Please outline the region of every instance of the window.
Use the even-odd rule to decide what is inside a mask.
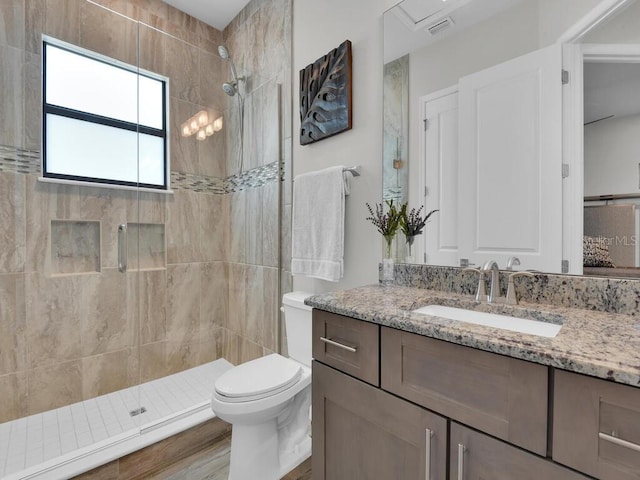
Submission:
[[[109,58],[44,36],[43,47],[43,177],[48,178],[161,189],[168,190],[168,145],[166,95],[168,79]]]

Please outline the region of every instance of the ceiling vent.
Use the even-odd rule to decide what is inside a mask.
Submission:
[[[449,28],[454,26],[454,21],[448,16],[438,20],[432,24],[426,27],[426,30],[433,36],[434,36]]]

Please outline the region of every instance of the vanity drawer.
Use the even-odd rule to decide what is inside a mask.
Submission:
[[[379,386],[379,332],[380,328],[378,325],[315,309],[313,309],[313,335],[312,350],[314,359],[375,386]]]
[[[572,471],[545,458],[542,458],[456,423],[452,421],[450,432],[450,479],[481,480],[486,479],[499,480],[588,480],[588,477]]]
[[[548,390],[548,368],[540,365],[389,328],[383,326],[381,334],[381,354],[382,360],[381,383],[382,388],[460,422],[478,429],[543,456],[547,454]]]
[[[603,480],[640,480],[640,388],[619,384],[574,373],[556,370],[554,377],[553,459],[559,462]]]

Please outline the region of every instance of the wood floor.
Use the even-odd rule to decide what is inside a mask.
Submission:
[[[231,435],[227,435],[208,448],[186,458],[178,462],[163,470],[145,478],[156,480],[228,480]],[[302,464],[287,475],[281,480],[311,480],[311,459],[309,459]]]

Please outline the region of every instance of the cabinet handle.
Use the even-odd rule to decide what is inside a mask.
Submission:
[[[124,273],[127,271],[127,235],[126,237],[127,229],[127,224],[120,224],[118,227],[118,266],[119,272]]]
[[[458,444],[458,474],[457,479],[460,480],[464,480],[464,454],[466,450],[465,446],[462,444]]]
[[[429,429],[425,429],[425,438],[426,442],[425,451],[425,479],[430,480],[431,476],[430,477],[431,461],[431,439],[433,436],[433,432]]]
[[[599,438],[603,440],[632,450],[640,453],[640,445],[618,438],[614,436],[599,432]]]
[[[320,337],[320,340],[325,343],[341,348],[350,352],[354,353],[358,350],[357,349],[356,347],[349,346],[324,337]]]

